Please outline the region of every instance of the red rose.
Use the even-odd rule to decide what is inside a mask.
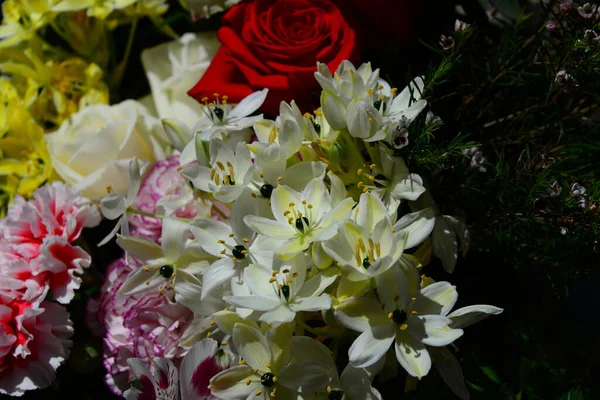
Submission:
[[[320,88],[314,77],[317,61],[327,64],[330,70],[335,70],[342,61],[347,59],[355,63],[359,62],[361,48],[360,37],[354,19],[342,6],[350,3],[326,0],[255,0],[238,4],[229,10],[223,18],[218,37],[222,44],[210,66],[201,79],[187,94],[199,100],[216,92],[228,96],[230,102],[237,102],[253,92],[265,88],[270,90],[261,110],[269,114],[277,114],[280,102],[295,100],[306,112],[318,107]]]

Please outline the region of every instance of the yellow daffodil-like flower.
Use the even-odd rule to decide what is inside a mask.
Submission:
[[[5,78],[0,78],[0,217],[5,214],[7,206],[16,194],[29,198],[35,190],[51,178],[53,171],[42,128],[37,125],[20,100],[13,86]]]
[[[41,60],[32,48],[28,48],[24,52],[25,57],[10,57],[11,61],[0,64],[0,69],[3,73],[11,75],[11,81],[16,88],[34,119],[47,131],[51,131],[55,129],[67,118],[89,104],[108,104],[108,89],[102,80],[103,72],[96,64],[89,64],[80,58],[69,58],[63,61],[51,59],[45,62]]]
[[[2,5],[2,10],[3,18],[0,27],[0,48],[5,48],[17,45],[23,41],[31,38],[37,30],[44,26],[54,18],[55,14],[51,10],[54,0],[5,0]]]
[[[126,15],[143,17],[141,16],[157,17],[165,13],[169,6],[168,1],[164,0],[138,0],[136,3],[127,8],[123,10]]]
[[[57,4],[53,8],[54,11],[64,12],[65,11],[75,11],[86,10],[88,16],[92,16],[101,19],[105,19],[115,10],[121,10],[134,4],[137,0],[59,0]],[[160,3],[164,4],[164,2],[159,0],[144,0],[146,1],[139,0],[139,3]],[[166,5],[164,9],[166,12]]]

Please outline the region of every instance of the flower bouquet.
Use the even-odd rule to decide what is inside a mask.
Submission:
[[[336,0],[265,0],[225,1],[101,0],[6,0],[2,5],[0,64],[0,394],[28,398],[60,398],[73,394],[84,399],[323,399],[470,398],[473,391],[486,398],[495,391],[479,381],[481,373],[519,398],[492,366],[481,364],[479,373],[463,376],[463,361],[470,373],[475,362],[458,349],[473,339],[481,355],[494,346],[485,336],[507,313],[488,302],[511,305],[504,298],[475,289],[491,278],[469,268],[467,253],[473,241],[478,262],[491,259],[488,236],[503,231],[501,222],[486,223],[500,213],[502,162],[512,156],[506,141],[487,141],[458,127],[464,112],[476,126],[499,126],[519,113],[490,122],[482,107],[493,95],[483,91],[502,79],[486,71],[486,84],[471,91],[462,60],[483,40],[506,44],[493,33],[520,29],[509,9],[487,11],[479,5],[457,10],[468,23],[452,18],[453,33],[437,28],[433,42],[416,28],[427,2]],[[596,187],[583,174],[574,185],[566,201],[590,223],[582,238],[596,227]],[[579,85],[578,78],[565,70],[555,75],[556,96],[568,97]],[[536,175],[547,194],[535,200],[560,199],[561,182],[552,182],[552,169]],[[581,19],[597,18],[596,5],[562,2],[559,9],[576,7]],[[472,194],[487,189],[497,199],[484,215]],[[592,92],[568,112],[589,115],[598,97]],[[558,29],[580,29],[565,18],[537,31]],[[539,64],[567,54],[557,50],[554,54],[537,54]],[[467,297],[459,299],[454,279],[464,285]],[[551,216],[554,205],[530,217]],[[452,114],[452,96],[464,95]],[[562,12],[542,6],[542,13]],[[475,116],[473,98],[481,100]],[[539,76],[525,70],[525,79]]]

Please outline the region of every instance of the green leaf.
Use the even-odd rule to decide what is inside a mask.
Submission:
[[[585,392],[581,387],[582,386],[578,386],[574,388],[573,388],[561,396],[561,400],[586,400],[589,398],[588,397]]]
[[[482,366],[481,368],[483,372],[489,379],[498,384],[501,384],[501,382],[500,378],[492,367],[484,367]]]
[[[485,390],[485,388],[481,386],[471,382],[467,380],[465,380],[466,384],[474,390],[481,392],[484,392]]]

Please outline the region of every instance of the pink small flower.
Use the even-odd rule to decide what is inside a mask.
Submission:
[[[447,51],[453,48],[455,44],[455,39],[451,36],[441,35],[440,37],[440,41],[439,43],[442,48]]]
[[[597,10],[597,5],[595,4],[586,3],[582,6],[578,6],[577,10],[580,16],[586,19],[589,19],[593,17]]]
[[[470,28],[471,25],[465,22],[458,19],[456,19],[454,28],[455,32],[461,32],[465,31]]]
[[[48,387],[55,378],[55,371],[69,356],[72,343],[70,339],[73,333],[72,324],[65,309],[61,306],[51,302],[32,303],[16,300],[6,303],[0,302],[0,393],[16,396],[22,396],[25,391]]]
[[[555,21],[550,20],[548,21],[547,21],[545,26],[547,31],[554,31],[557,27],[557,25]]]
[[[573,8],[573,0],[564,0],[560,3],[559,7],[560,11],[564,13],[566,13],[570,12]]]
[[[118,292],[124,281],[133,269],[141,267],[139,262],[131,260],[128,266],[123,257],[109,265],[104,283],[101,289],[100,307],[97,316],[106,333],[104,339],[104,362],[107,384],[114,393],[121,395],[128,387],[131,372],[127,363],[128,358],[141,358],[149,368],[151,359],[166,358],[178,365],[187,351],[178,344],[193,319],[193,314],[190,310],[178,303],[171,303],[156,290],[134,295],[124,295]]]

